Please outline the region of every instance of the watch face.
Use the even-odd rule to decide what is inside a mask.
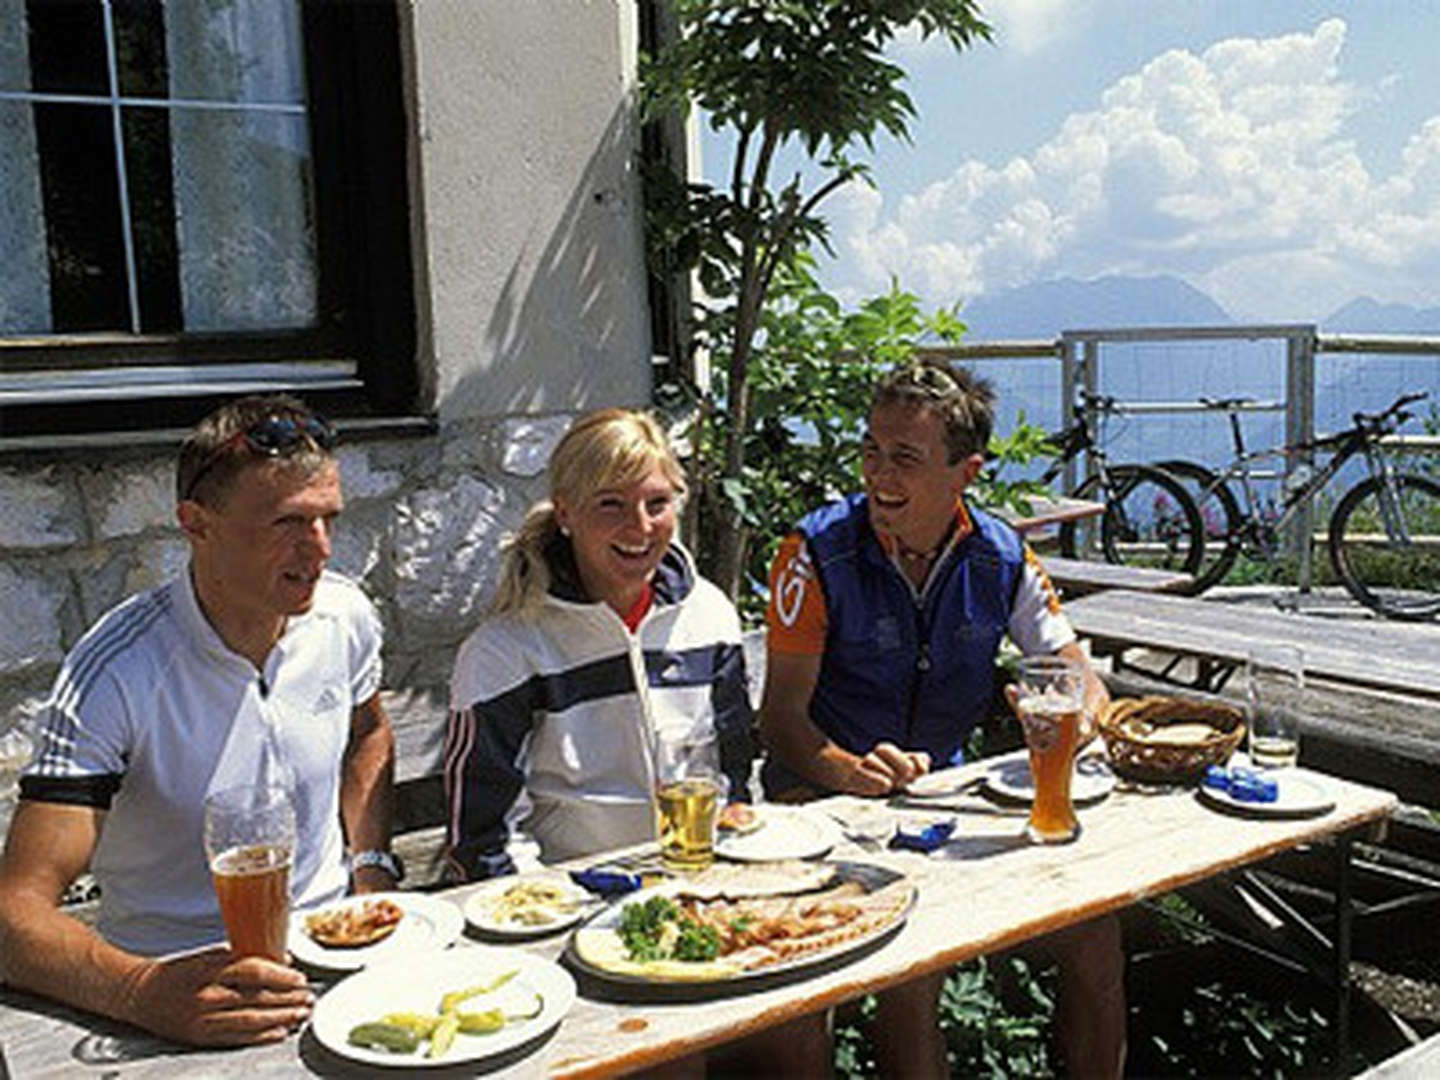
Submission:
[[[351,872],[367,867],[378,867],[386,871],[397,881],[401,880],[403,876],[403,864],[399,857],[390,853],[372,850],[356,853],[350,860]]]

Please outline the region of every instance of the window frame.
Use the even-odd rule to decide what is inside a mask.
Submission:
[[[0,443],[33,443],[37,438],[187,427],[226,398],[252,391],[291,390],[331,416],[398,416],[416,412],[419,402],[409,188],[408,129],[399,9],[395,0],[357,4],[336,0],[301,0],[313,176],[317,281],[317,326],[301,330],[206,334],[65,333],[40,337],[0,337]]]

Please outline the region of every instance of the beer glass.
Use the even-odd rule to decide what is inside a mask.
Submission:
[[[656,820],[662,863],[668,870],[687,871],[703,869],[713,863],[716,826],[719,810],[728,792],[728,784],[720,771],[718,745],[712,733],[658,730],[656,734],[654,763]]]
[[[262,784],[238,786],[215,791],[204,802],[204,844],[231,950],[239,956],[262,956],[282,964],[287,960],[286,944],[290,905],[289,876],[296,834],[295,815],[288,790],[281,785]]]
[[[1025,834],[1035,843],[1065,843],[1078,837],[1080,829],[1071,798],[1071,784],[1084,704],[1084,669],[1078,662],[1058,657],[1023,657],[1018,669],[1016,710],[1025,734],[1034,785],[1034,796]]]
[[[1295,646],[1275,644],[1255,647],[1249,651],[1245,671],[1245,707],[1248,721],[1249,755],[1254,766],[1267,769],[1291,767],[1297,764],[1299,753],[1299,714],[1303,711],[1304,683],[1304,659],[1302,650]]]

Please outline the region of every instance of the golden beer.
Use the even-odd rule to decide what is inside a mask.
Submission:
[[[720,787],[715,779],[708,777],[690,777],[659,783],[656,793],[657,831],[663,863],[669,868],[681,870],[699,870],[711,865],[714,858],[714,846]]]
[[[1017,706],[1025,731],[1035,792],[1026,831],[1031,840],[1038,843],[1062,843],[1075,839],[1080,831],[1071,796],[1071,786],[1082,711],[1065,702],[1046,697],[1020,699]]]
[[[250,845],[231,848],[216,857],[211,869],[217,895],[231,950],[239,956],[262,956],[279,963],[286,962],[286,945],[290,906],[288,882],[292,854],[288,847],[269,845]]]

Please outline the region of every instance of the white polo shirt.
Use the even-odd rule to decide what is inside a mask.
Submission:
[[[98,931],[119,947],[153,956],[225,940],[202,842],[202,804],[208,792],[268,776],[290,777],[295,794],[298,838],[291,876],[292,902],[299,908],[328,902],[344,894],[347,885],[339,807],[341,768],[354,708],[379,690],[381,628],[373,607],[356,585],[333,572],[322,575],[311,611],[292,619],[267,658],[263,672],[224,645],[199,608],[188,572],[166,585],[131,598],[104,615],[67,656],[39,722],[39,749],[22,779],[21,798],[109,808],[91,867],[102,890]]]

